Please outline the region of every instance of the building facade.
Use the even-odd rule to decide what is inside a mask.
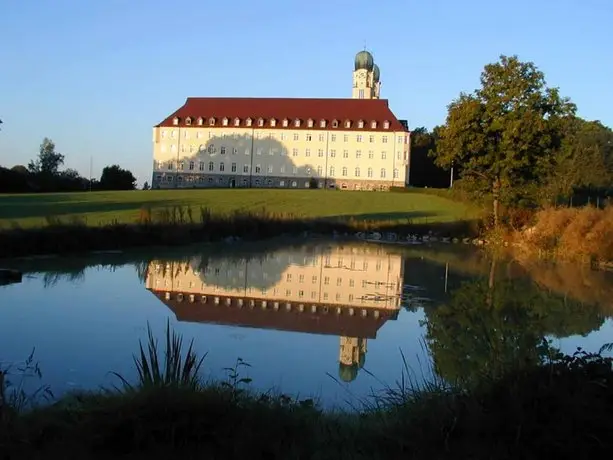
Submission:
[[[392,186],[405,186],[409,176],[409,132],[406,122],[399,121],[389,108],[388,101],[380,98],[380,71],[369,52],[361,51],[355,58],[352,99],[260,98],[188,98],[185,104],[153,128],[153,188],[240,187],[311,188],[315,187],[360,190],[385,190]]]

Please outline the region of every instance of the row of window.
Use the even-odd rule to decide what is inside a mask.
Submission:
[[[203,162],[198,162],[198,171],[205,171],[205,166],[207,166],[206,170],[210,172],[226,172],[226,166],[223,162],[218,164],[218,170],[216,170],[215,163],[211,161],[207,165]],[[366,177],[370,178],[374,177],[374,171],[372,167],[368,167],[366,171]],[[256,164],[253,171],[257,174],[261,174],[264,170],[260,164]],[[349,167],[341,167],[341,176],[346,177],[348,176]],[[279,174],[289,173],[289,169],[283,165],[279,167]],[[275,172],[272,164],[265,167],[267,174],[272,174]],[[361,177],[361,168],[357,166],[354,170],[354,177]],[[237,173],[237,163],[231,163],[230,168],[230,172]],[[336,173],[336,168],[330,165],[329,172],[329,176],[333,177]],[[188,165],[188,170],[194,171],[196,165],[194,161],[190,161]],[[310,167],[305,167],[303,172],[307,175],[313,174],[313,169]],[[323,166],[317,166],[316,171],[318,176],[323,176]],[[380,178],[386,178],[386,169],[381,167],[379,175]],[[168,170],[174,170],[175,162],[172,161],[167,163]],[[185,163],[180,161],[178,170],[185,171]],[[393,169],[393,177],[398,179],[399,173],[399,169]],[[243,165],[242,172],[249,173],[249,165]],[[298,174],[299,168],[295,166],[292,169],[292,174]],[[158,167],[157,169],[162,169]]]
[[[325,128],[329,126],[336,128],[340,127],[349,128],[355,127],[360,128],[364,128],[368,126],[372,129],[376,129],[380,126],[380,122],[373,120],[369,121],[361,120],[354,121],[350,120],[342,120],[333,119],[330,124],[324,118],[318,122],[310,118],[306,120],[306,127],[314,127]],[[257,118],[256,122],[256,126],[261,127],[267,126],[274,127],[280,126],[285,127],[293,126],[294,127],[299,127],[303,126],[303,120],[297,118],[292,121],[287,118],[280,120],[273,118],[266,120],[263,118]],[[207,121],[209,126],[241,126],[244,121],[244,126],[252,127],[255,119],[249,118],[242,120],[236,117],[231,120],[226,117],[219,119],[210,116]],[[201,126],[205,124],[205,120],[203,117],[193,118],[188,116],[184,120],[185,126],[191,126],[194,124]],[[390,121],[384,120],[382,124],[383,129],[390,129]],[[173,117],[173,125],[178,126],[181,121],[181,117]]]
[[[205,145],[195,146],[197,145],[181,146],[181,153],[195,153],[199,154],[206,153],[210,155],[217,155],[218,149],[212,144],[205,149]],[[224,155],[231,152],[234,155],[238,154],[239,148],[229,148],[222,145],[219,149],[219,154]],[[286,149],[279,150],[271,148],[266,151],[269,155],[274,155],[278,152],[282,157],[288,154]],[[292,148],[292,156],[296,157],[300,156],[300,148]],[[338,155],[336,149],[329,149],[329,157],[334,158]],[[355,151],[355,159],[362,159],[362,150],[359,149]],[[312,150],[308,148],[304,150],[304,157],[311,157]],[[257,148],[255,151],[257,155],[262,155],[266,152],[264,148]],[[317,149],[317,157],[325,157],[324,149]],[[368,159],[374,159],[375,153],[373,150],[368,150]],[[170,147],[170,153],[177,153],[177,145],[173,144]],[[344,149],[342,153],[343,158],[349,158],[349,150]],[[402,161],[403,151],[397,151],[397,159]],[[387,151],[381,151],[381,159],[387,159]],[[167,153],[166,145],[162,145],[160,148],[161,153]],[[245,155],[249,155],[251,150],[248,148],[244,150]],[[315,151],[312,155],[315,156]]]
[[[311,133],[302,134],[298,133],[294,133],[292,137],[294,141],[299,141],[303,139],[308,142],[317,141],[322,142],[326,142],[326,135],[322,133],[316,135]],[[289,135],[285,133],[269,133],[255,132],[254,139],[278,139],[283,141],[289,139]],[[236,133],[227,133],[217,134],[212,131],[208,131],[208,138],[220,137],[226,139],[236,139],[246,136]],[[162,139],[170,138],[174,139],[178,137],[176,129],[168,131],[162,129],[160,133]],[[400,135],[396,137],[398,144],[408,143],[408,135]],[[366,136],[360,134],[356,134],[354,139],[358,142],[366,142]],[[341,139],[341,135],[331,134],[329,140],[331,142],[336,142]],[[368,143],[376,143],[377,136],[372,134],[368,136]],[[204,136],[204,132],[198,130],[195,137],[201,140]],[[342,137],[343,142],[349,142],[350,138],[350,134],[344,134]],[[389,136],[381,135],[381,143],[388,143]],[[184,129],[183,136],[186,140],[190,138],[190,132]]]

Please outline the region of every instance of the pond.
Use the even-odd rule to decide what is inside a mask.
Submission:
[[[23,282],[0,287],[0,361],[6,363],[22,361],[35,349],[35,359],[40,365],[43,380],[57,396],[74,389],[93,389],[120,384],[113,371],[133,380],[136,374],[132,358],[149,327],[162,340],[167,322],[188,341],[192,339],[199,354],[206,354],[202,372],[206,378],[225,379],[239,357],[250,366],[239,366],[240,376],[252,378],[252,389],[272,390],[303,398],[314,397],[327,407],[353,405],[388,386],[394,387],[404,375],[419,383],[439,377],[447,381],[473,380],[501,372],[518,362],[535,362],[556,350],[571,354],[579,347],[592,352],[613,339],[613,274],[593,271],[574,265],[546,265],[526,261],[490,259],[484,251],[461,245],[443,244],[405,246],[346,241],[276,239],[258,243],[234,243],[89,256],[12,261],[9,266],[24,271]]]

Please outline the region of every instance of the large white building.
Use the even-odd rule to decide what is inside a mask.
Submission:
[[[352,98],[337,99],[265,98],[223,98],[191,97],[177,110],[153,128],[153,188],[231,187],[324,188],[384,190],[392,186],[405,186],[409,176],[409,130],[406,122],[398,120],[389,108],[387,99],[380,99],[380,71],[369,52],[361,51],[355,58]]]

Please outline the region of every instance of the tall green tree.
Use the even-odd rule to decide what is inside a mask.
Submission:
[[[130,171],[122,169],[119,165],[113,165],[112,166],[108,166],[103,169],[99,185],[102,190],[134,190],[136,185],[136,179]]]
[[[560,96],[558,89],[547,87],[543,73],[531,62],[522,62],[515,56],[501,56],[498,62],[486,65],[481,75],[481,86],[471,94],[463,93],[450,104],[445,125],[440,129],[435,156],[435,164],[448,169],[454,165],[461,166],[461,178],[472,181],[480,192],[492,195],[494,224],[498,226],[500,219],[499,207],[501,200],[514,200],[528,193],[549,176],[555,164],[556,153],[562,143],[564,118],[575,114],[575,106],[567,99]]]
[[[48,175],[57,175],[60,166],[64,164],[65,157],[60,153],[56,152],[56,147],[54,143],[51,139],[45,137],[40,145],[39,154],[37,158],[28,164],[28,170],[33,173],[42,173]]]
[[[431,131],[424,127],[420,127],[416,128],[411,131],[411,145],[410,178],[409,182],[412,186],[421,187],[431,187],[442,188],[450,186],[450,173],[435,164],[433,159],[429,152],[436,149],[436,143],[440,127],[437,126]]]

